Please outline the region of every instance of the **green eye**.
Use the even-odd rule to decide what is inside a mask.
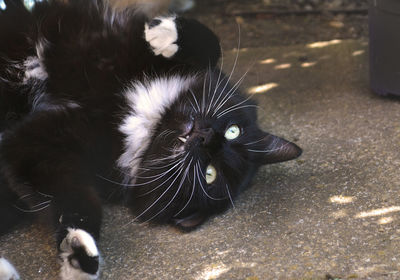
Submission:
[[[234,124],[235,125],[232,125],[226,130],[225,135],[224,135],[227,140],[232,140],[238,138],[240,134],[240,130],[239,126]]]
[[[214,182],[217,176],[217,172],[215,168],[213,167],[215,166],[209,165],[208,164],[206,171],[206,180],[207,184],[210,184]]]

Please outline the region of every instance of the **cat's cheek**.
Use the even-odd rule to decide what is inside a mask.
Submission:
[[[61,263],[60,276],[60,280],[91,280],[98,279],[99,275],[99,268],[100,256],[95,241],[91,235],[84,230],[68,228],[68,233],[60,245],[60,265]]]

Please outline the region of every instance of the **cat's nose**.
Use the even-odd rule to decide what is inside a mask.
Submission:
[[[200,129],[196,129],[193,133],[193,136],[199,139],[199,141],[201,144],[206,146],[210,144],[215,134],[214,130],[211,128],[204,128]]]

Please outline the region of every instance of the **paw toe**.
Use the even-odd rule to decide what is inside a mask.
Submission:
[[[148,25],[149,28],[152,28],[158,25],[162,22],[160,19],[154,18],[156,19],[151,20]]]

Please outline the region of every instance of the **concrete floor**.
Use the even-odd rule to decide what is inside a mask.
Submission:
[[[327,43],[241,49],[235,77],[239,77],[251,66],[242,90],[258,92],[255,96],[261,105],[260,120],[263,128],[273,133],[294,141],[305,150],[302,157],[295,161],[263,167],[255,179],[254,186],[240,196],[232,210],[210,220],[195,232],[183,234],[170,227],[159,227],[143,224],[131,224],[132,217],[126,209],[114,206],[106,208],[102,237],[99,246],[104,258],[102,279],[243,279],[247,280],[266,279],[400,279],[400,162],[399,152],[400,136],[400,102],[396,99],[380,98],[370,92],[368,82],[368,56],[366,39],[361,39],[331,41]],[[0,252],[17,266],[23,279],[56,279],[58,269],[51,232],[32,226],[0,238]],[[236,52],[226,51],[225,56],[225,69],[229,72]]]

